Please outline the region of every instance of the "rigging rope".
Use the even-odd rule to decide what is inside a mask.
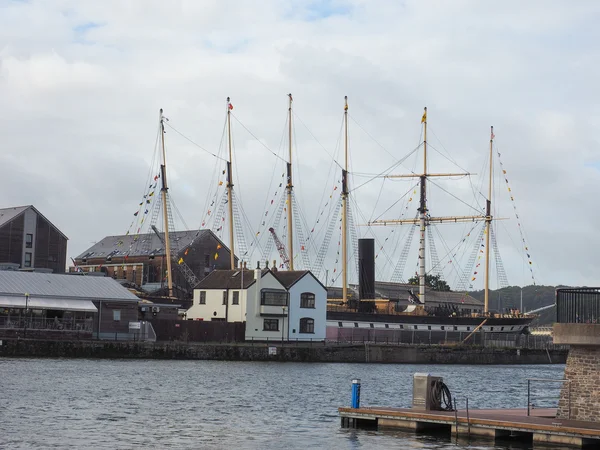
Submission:
[[[528,260],[528,264],[534,287],[536,282],[532,266],[532,262],[531,258],[528,244],[527,244],[521,224],[520,219],[512,191],[508,179],[507,172],[504,168],[503,163],[501,159],[501,155],[500,151],[496,148],[498,159],[505,181],[506,185],[513,208],[515,216],[517,220],[517,224],[524,250]]]

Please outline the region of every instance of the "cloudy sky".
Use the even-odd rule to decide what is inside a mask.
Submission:
[[[520,217],[516,219],[501,169],[495,160],[495,214],[506,218],[498,227],[498,244],[510,284],[531,284],[532,280],[517,224],[522,224],[537,284],[598,284],[600,246],[596,231],[600,218],[596,197],[600,189],[600,108],[596,99],[600,68],[599,36],[600,4],[594,1],[382,1],[376,0],[256,1],[0,1],[0,154],[2,207],[33,204],[69,237],[68,255],[74,257],[105,236],[126,233],[143,194],[154,153],[159,108],[164,108],[172,126],[209,152],[201,149],[166,127],[171,193],[189,229],[200,227],[224,164],[208,153],[221,154],[226,97],[230,96],[234,107],[233,133],[236,189],[251,227],[245,230],[249,239],[259,230],[282,171],[286,151],[285,130],[288,92],[294,94],[294,156],[297,199],[306,221],[305,235],[316,225],[313,260],[327,228],[317,221],[330,194],[334,203],[339,172],[331,157],[343,164],[340,146],[344,94],[350,98],[350,181],[355,188],[405,157],[420,143],[422,107],[429,107],[430,170],[477,172],[471,179],[434,181],[471,205],[482,204],[481,181],[489,147],[489,126],[494,124],[497,146]],[[355,221],[400,217],[410,196],[412,181],[375,180],[354,191]],[[358,234],[393,247],[378,255],[378,275],[389,280],[406,238],[391,237],[391,229],[359,228]],[[465,204],[432,185],[429,206],[432,214],[473,214]],[[442,265],[453,259],[451,249],[460,243],[464,227],[448,231],[437,225],[433,233],[448,236],[436,245]],[[340,273],[334,262],[339,231],[334,231],[323,268]],[[393,173],[419,172],[421,152],[406,159]],[[405,276],[415,268],[415,237]],[[384,211],[408,191],[403,203]],[[460,247],[465,262],[472,249]],[[414,202],[404,217],[414,216]],[[480,275],[473,288],[482,287]]]

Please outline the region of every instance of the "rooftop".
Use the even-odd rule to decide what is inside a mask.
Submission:
[[[137,297],[110,277],[103,277],[75,276],[63,274],[34,273],[10,271],[0,271],[0,295],[17,296],[24,296],[26,292],[29,296],[42,297],[59,297],[65,299],[111,300],[132,301],[139,301]]]
[[[194,289],[246,289],[252,285],[255,281],[254,276],[254,270],[246,269],[239,269],[235,270],[214,270],[207,275]],[[271,270],[262,268],[261,272],[263,276]]]
[[[4,208],[0,208],[0,227],[18,217],[22,214],[29,209],[34,209],[35,213],[45,219],[51,225],[66,239],[68,239],[63,233],[44,216],[32,205],[26,205],[22,206]]]
[[[105,258],[109,256],[147,256],[151,254],[160,255],[165,255],[164,245],[155,233],[147,233],[149,234],[130,235],[121,235],[107,236],[92,246],[76,257],[76,259],[91,258]],[[211,230],[190,230],[186,231],[173,231],[169,233],[172,248],[177,248],[181,250],[192,244],[196,239],[201,238],[208,234],[212,234]],[[160,233],[161,237],[164,237],[164,233]]]

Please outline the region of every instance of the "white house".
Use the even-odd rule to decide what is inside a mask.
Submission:
[[[324,340],[326,333],[326,288],[308,271],[272,271],[268,269],[258,270],[214,270],[194,290],[193,305],[187,312],[187,319],[238,322],[246,322],[246,340]]]
[[[287,340],[325,340],[326,333],[327,290],[310,271],[278,271],[273,273],[289,294],[289,316],[286,321]]]

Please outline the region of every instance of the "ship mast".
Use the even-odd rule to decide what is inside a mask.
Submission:
[[[293,227],[292,194],[293,189],[292,178],[292,100],[292,95],[290,92],[289,97],[288,120],[289,130],[288,128],[289,140],[289,161],[287,164],[287,225],[288,240],[289,266],[289,270],[294,270],[294,259],[293,236]]]
[[[426,217],[427,213],[426,200],[427,159],[427,109],[425,106],[422,120],[424,127],[424,139],[423,143],[424,153],[424,158],[423,173],[420,178],[420,196],[419,219],[420,236],[419,257],[419,299],[421,303],[425,303],[425,297],[426,263],[425,259],[426,255],[425,247],[426,231]]]
[[[425,261],[426,255],[425,247],[426,241],[426,227],[432,223],[440,223],[449,222],[453,223],[470,222],[487,219],[483,216],[461,216],[433,217],[429,216],[427,207],[426,186],[427,179],[433,177],[445,177],[466,176],[472,174],[466,173],[427,173],[427,108],[425,107],[421,122],[424,126],[424,139],[423,143],[424,155],[423,174],[385,175],[384,178],[420,178],[420,193],[419,216],[415,219],[385,220],[377,220],[369,222],[367,225],[381,225],[381,226],[406,224],[419,225],[420,231],[419,262],[419,299],[422,304],[425,304],[426,268]]]
[[[232,197],[233,193],[233,188],[232,155],[231,123],[231,111],[233,107],[230,101],[230,97],[227,97],[227,119],[228,137],[229,159],[227,162],[227,192],[228,200],[229,222],[230,260],[231,271],[235,269],[234,236],[234,228],[233,205]]]
[[[345,96],[344,115],[344,130],[345,140],[344,149],[345,153],[344,168],[342,171],[342,289],[343,301],[346,302],[348,298],[347,275],[347,219],[348,185],[347,181],[348,161],[348,105],[347,96]]]
[[[491,211],[492,187],[493,161],[493,138],[494,140],[493,126],[491,126],[490,141],[489,151],[490,165],[489,173],[488,196],[486,203],[485,232],[486,236],[485,249],[485,266],[484,309],[484,313],[488,314],[489,308],[489,282],[490,260],[490,230],[492,218]]]
[[[169,297],[173,297],[172,270],[171,263],[171,254],[169,234],[168,208],[168,203],[167,199],[168,189],[166,171],[166,158],[165,141],[164,134],[165,136],[164,122],[163,109],[161,108],[159,113],[161,134],[162,159],[161,172],[162,183],[161,192],[162,196],[165,240],[165,248],[167,267],[167,277]]]

